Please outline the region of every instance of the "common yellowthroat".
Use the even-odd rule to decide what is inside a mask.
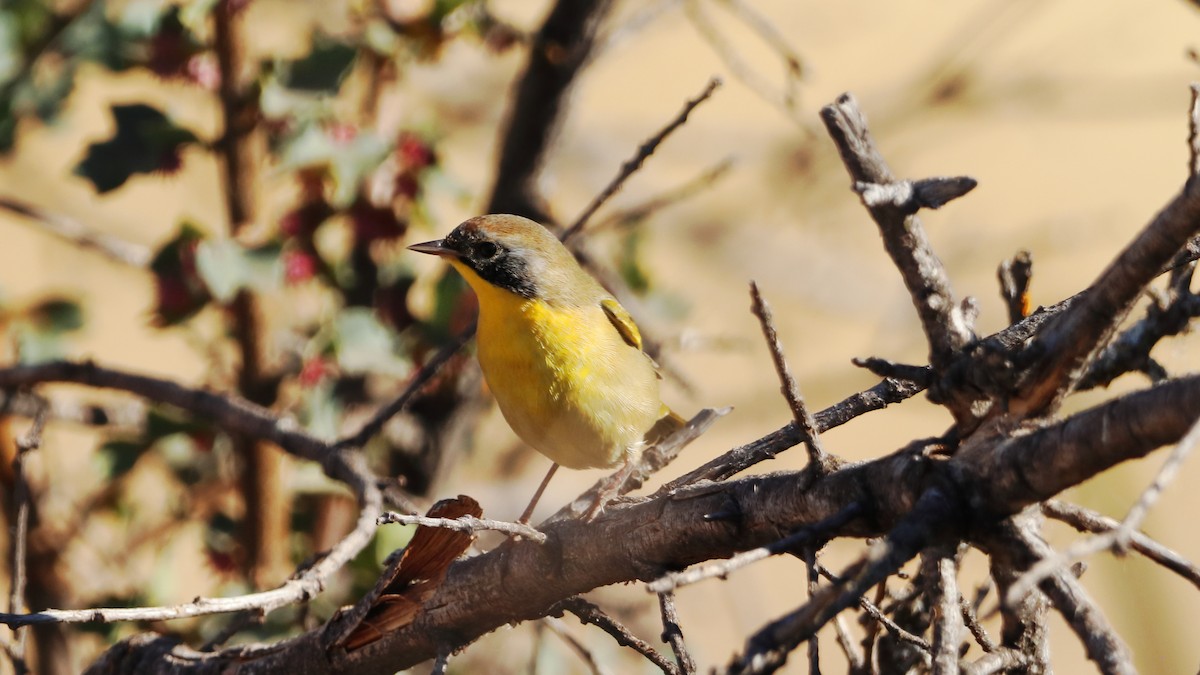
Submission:
[[[520,520],[525,523],[558,465],[575,469],[625,467],[613,489],[625,480],[652,427],[656,437],[679,426],[683,421],[660,401],[658,372],[652,359],[643,351],[639,330],[626,310],[595,279],[582,269],[567,248],[541,224],[516,215],[485,215],[464,221],[443,239],[412,245],[408,249],[445,258],[466,280],[480,301],[476,350],[483,374],[507,422],[522,440],[555,462]],[[605,505],[599,498],[587,515],[593,517]]]

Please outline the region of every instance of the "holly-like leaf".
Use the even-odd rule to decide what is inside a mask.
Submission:
[[[107,481],[111,481],[122,476],[132,469],[136,462],[145,452],[148,444],[126,440],[115,440],[104,444],[98,451],[95,456],[96,469]]]
[[[65,298],[57,297],[45,300],[35,305],[27,311],[27,315],[34,326],[44,331],[60,334],[76,330],[83,326],[83,310],[78,302]]]
[[[392,151],[392,143],[374,132],[355,130],[345,125],[324,126],[312,124],[282,141],[279,148],[280,158],[280,168],[284,170],[317,169],[326,173],[332,182],[333,190],[328,202],[331,206],[340,210],[348,208],[358,197],[362,183],[387,157]]]
[[[113,105],[112,112],[116,125],[114,135],[107,140],[89,145],[86,157],[75,167],[75,173],[90,180],[98,192],[105,193],[120,187],[135,173],[172,172],[179,168],[181,161],[180,153],[185,145],[196,141],[195,135],[190,131],[176,125],[162,112],[146,104]]]
[[[161,326],[168,326],[180,323],[192,317],[213,298],[197,270],[196,253],[199,245],[204,239],[203,233],[194,225],[184,222],[176,236],[164,244],[152,261],[150,266],[155,278],[157,299],[154,314],[154,324]]]
[[[196,254],[197,270],[209,290],[219,302],[228,303],[241,289],[271,290],[281,286],[284,269],[278,244],[255,249],[247,249],[234,240],[205,240],[198,246]]]
[[[59,297],[52,297],[35,304],[17,314],[12,323],[12,329],[22,363],[40,363],[61,358],[67,354],[66,339],[67,335],[83,326],[83,312],[81,306],[75,301]]]
[[[357,55],[356,49],[350,45],[325,38],[318,38],[305,58],[293,61],[283,61],[277,64],[277,73],[283,85],[291,89],[331,95],[337,93],[343,79],[350,69]]]
[[[334,322],[333,342],[339,365],[344,373],[351,374],[381,373],[402,376],[408,372],[410,364],[398,355],[393,334],[381,323],[369,308],[353,307],[342,311]]]

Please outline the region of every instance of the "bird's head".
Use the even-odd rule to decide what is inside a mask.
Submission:
[[[574,258],[558,239],[543,226],[531,220],[515,215],[492,214],[472,218],[459,225],[443,239],[411,245],[410,250],[446,258],[474,285],[473,275],[478,279],[526,298],[550,299],[592,290],[596,284],[578,265]]]

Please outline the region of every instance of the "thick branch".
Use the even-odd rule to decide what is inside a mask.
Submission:
[[[1084,375],[1093,354],[1103,347],[1146,287],[1200,228],[1200,179],[1192,178],[1185,183],[1183,189],[1111,263],[1067,311],[1057,316],[1039,334],[1032,349],[1046,360],[1022,387],[1021,396],[1010,404],[1013,412],[1020,416],[1032,416],[1054,408]]]

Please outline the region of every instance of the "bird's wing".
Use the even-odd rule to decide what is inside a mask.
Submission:
[[[626,343],[640,350],[644,349],[642,339],[639,331],[631,316],[614,298],[604,298],[600,303],[603,310],[610,322],[616,329]]]

